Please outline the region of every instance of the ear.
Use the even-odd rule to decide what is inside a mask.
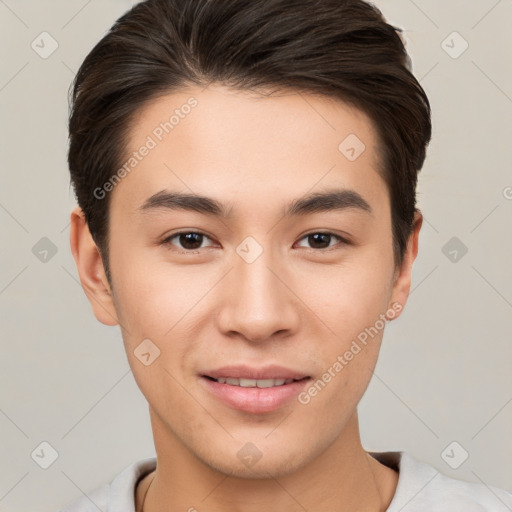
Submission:
[[[423,221],[423,217],[420,211],[416,211],[414,216],[413,225],[413,230],[409,237],[403,261],[401,267],[395,270],[391,297],[388,308],[393,310],[397,313],[390,320],[398,317],[402,312],[408,298],[410,291],[413,264],[416,258],[418,251],[418,245],[419,235]],[[396,306],[393,308],[393,303]],[[396,304],[398,303],[400,307]]]
[[[70,240],[71,249],[78,271],[82,287],[91,304],[94,314],[99,321],[106,325],[114,326],[118,324],[118,320],[113,298],[112,292],[105,273],[101,256],[89,230],[84,214],[80,207],[76,207],[71,213]]]

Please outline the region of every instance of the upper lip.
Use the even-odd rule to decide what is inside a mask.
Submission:
[[[257,368],[244,365],[230,365],[208,371],[202,374],[215,379],[222,378],[243,378],[260,380],[261,379],[292,379],[299,380],[309,376],[305,373],[281,366],[275,365],[270,365]]]

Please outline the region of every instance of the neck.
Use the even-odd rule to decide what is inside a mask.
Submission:
[[[308,511],[337,512],[359,511],[384,512],[393,498],[399,475],[393,470],[379,463],[364,450],[360,442],[357,413],[352,416],[340,436],[318,456],[290,474],[274,477],[269,473],[267,478],[239,478],[219,471],[200,460],[193,454],[162,424],[157,416],[150,409],[157,456],[157,469],[140,483],[136,492],[137,511],[141,510],[144,500],[144,512],[175,512],[182,511],[199,512],[204,509],[210,512],[263,512],[272,509],[290,512]]]

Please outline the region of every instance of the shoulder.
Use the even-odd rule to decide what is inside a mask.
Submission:
[[[135,512],[135,489],[138,481],[156,468],[156,456],[151,458],[143,459],[132,464],[119,473],[112,481],[76,499],[57,512]]]
[[[91,492],[76,499],[58,511],[59,512],[97,512],[99,511],[106,512],[107,497],[108,495],[110,485],[108,484],[98,488]]]
[[[418,461],[411,455],[405,452],[385,452],[371,454],[386,465],[399,466],[399,479],[395,494],[389,507],[386,512],[423,512],[435,510],[437,512],[510,512],[512,508],[512,493],[483,483],[472,483],[452,478],[442,474],[431,465]]]

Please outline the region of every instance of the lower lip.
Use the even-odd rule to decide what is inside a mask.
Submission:
[[[239,410],[251,413],[262,413],[274,411],[282,407],[300,393],[311,379],[307,378],[287,384],[265,388],[235,386],[218,382],[202,376],[200,379],[211,393],[231,407]]]

